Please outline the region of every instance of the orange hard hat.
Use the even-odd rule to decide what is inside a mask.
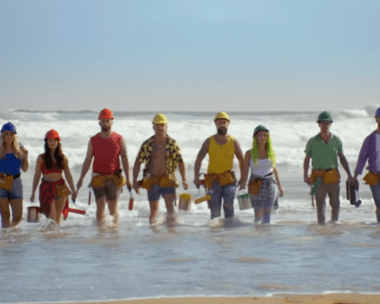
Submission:
[[[52,129],[46,133],[45,139],[58,139],[56,140],[60,141],[60,137],[58,132],[56,130]]]
[[[113,114],[111,110],[107,108],[104,108],[99,114],[99,118],[98,118],[99,120],[104,119],[114,119]]]

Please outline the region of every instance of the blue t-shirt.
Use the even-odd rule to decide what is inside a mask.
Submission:
[[[21,159],[20,161],[19,157],[18,159],[14,153],[8,153],[1,159],[0,160],[0,172],[8,174],[15,175],[20,174]]]

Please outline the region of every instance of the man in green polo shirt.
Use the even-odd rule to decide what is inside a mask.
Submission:
[[[339,211],[340,205],[339,196],[340,188],[339,184],[340,178],[338,170],[338,157],[348,176],[348,180],[352,179],[348,163],[344,155],[341,140],[330,132],[331,125],[333,121],[330,113],[326,112],[319,113],[317,122],[319,126],[320,130],[319,134],[309,139],[306,146],[305,152],[306,154],[303,165],[304,171],[304,182],[310,185],[318,182],[319,185],[315,193],[317,209],[318,224],[325,224],[325,215],[326,195],[328,195],[330,200],[330,206],[332,207],[331,222],[336,222],[339,218]],[[312,159],[312,173],[309,178],[308,174],[310,158]]]

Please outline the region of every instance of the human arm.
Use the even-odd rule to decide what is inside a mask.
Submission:
[[[29,166],[28,154],[28,150],[23,146],[20,148],[21,154],[20,153],[21,164],[21,168],[25,173],[28,170]]]
[[[241,175],[240,186],[239,190],[245,189],[248,177],[249,169],[251,157],[251,151],[249,150],[247,150],[245,154],[243,166],[243,169]]]
[[[237,158],[239,163],[240,175],[240,179],[238,183],[238,184],[240,187],[240,189],[244,189],[245,187],[245,182],[243,186],[242,180],[244,165],[244,160],[243,153],[241,147],[239,143],[236,139],[234,139],[234,143],[235,155]]]
[[[194,183],[197,188],[199,188],[200,184],[199,176],[200,172],[201,165],[204,158],[207,155],[209,147],[209,139],[206,139],[203,144],[199,152],[198,153],[194,166]]]
[[[139,192],[139,187],[138,183],[137,178],[139,174],[141,166],[142,163],[140,162],[138,156],[134,164],[133,171],[133,188],[137,194],[141,194]]]
[[[129,163],[127,152],[126,142],[125,141],[123,137],[121,140],[121,152],[120,154],[122,162],[123,169],[125,173],[126,177],[126,186],[130,192],[132,189],[132,184],[130,180]]]
[[[310,159],[311,157],[310,156],[306,154],[304,160],[303,166],[304,176],[304,182],[309,185],[311,184],[310,178],[309,178],[308,174]]]
[[[69,165],[68,159],[65,155],[64,157],[64,171],[65,177],[68,183],[71,190],[72,194],[71,196],[73,201],[75,201],[77,196],[77,192],[75,188],[74,182]]]
[[[357,177],[362,174],[364,167],[369,157],[369,150],[370,134],[364,141],[361,148],[358,158],[355,170],[354,171],[353,184],[354,182],[355,187],[358,188],[359,184]]]
[[[30,199],[31,202],[34,202],[35,198],[35,194],[37,187],[38,186],[41,175],[41,171],[42,157],[43,156],[39,155],[36,162],[34,178],[33,179],[32,193]]]
[[[275,177],[276,181],[279,191],[279,197],[283,197],[284,192],[283,191],[280,181],[277,169],[275,167],[273,170]]]
[[[340,162],[345,170],[348,176],[348,181],[351,181],[352,180],[352,176],[349,168],[349,165],[343,153],[344,152],[340,152],[338,155],[340,160]]]
[[[77,189],[81,188],[83,184],[83,180],[85,176],[90,168],[93,156],[93,150],[91,142],[91,140],[90,139],[88,146],[86,157],[82,166],[81,174],[80,178],[77,183]]]
[[[188,184],[186,178],[186,169],[184,161],[182,161],[178,163],[178,167],[182,180],[183,187],[186,191],[188,188]]]

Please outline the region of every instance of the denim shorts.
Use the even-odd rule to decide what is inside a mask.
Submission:
[[[265,178],[262,183],[260,189],[259,193],[256,195],[251,195],[251,200],[253,208],[259,208],[270,209],[276,199],[278,190],[277,184],[276,184],[274,179],[272,178]]]
[[[7,198],[10,200],[19,199],[23,199],[23,187],[22,183],[21,178],[17,178],[13,180],[12,187],[10,191],[0,188],[0,198]]]
[[[148,191],[148,200],[151,201],[157,201],[160,199],[160,195],[165,196],[163,195],[170,194],[175,194],[175,188],[173,187],[164,187],[162,188],[158,185],[153,185],[150,191]]]
[[[379,181],[376,185],[372,186],[370,186],[370,187],[375,204],[377,208],[380,208],[380,183]]]

